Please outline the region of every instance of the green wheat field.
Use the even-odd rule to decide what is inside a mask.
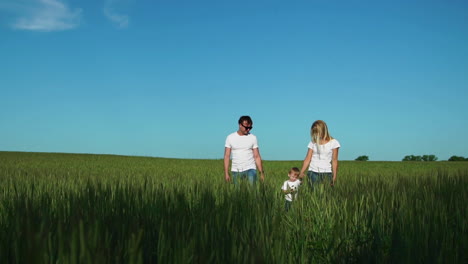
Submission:
[[[302,165],[302,161],[264,161],[267,181],[252,187],[246,184],[235,186],[224,182],[223,160],[198,160],[102,155],[8,152],[0,152],[0,262],[5,263],[468,263],[468,162],[370,162],[340,161],[337,186],[321,185],[312,192],[305,183],[301,188],[298,199],[289,212],[284,212],[284,198],[280,189],[290,167]]]

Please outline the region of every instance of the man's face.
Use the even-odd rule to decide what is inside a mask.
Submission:
[[[252,128],[252,124],[247,121],[243,121],[240,125],[239,123],[239,130],[240,134],[244,135],[248,135],[250,131]]]

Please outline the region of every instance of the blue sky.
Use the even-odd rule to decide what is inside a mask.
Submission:
[[[0,9],[0,151],[92,153],[165,157],[221,159],[226,136],[237,129],[237,120],[242,115],[250,115],[254,121],[253,134],[257,135],[263,160],[301,160],[306,155],[310,126],[315,119],[326,120],[332,135],[341,142],[340,160],[352,160],[361,155],[368,155],[371,160],[400,160],[407,155],[435,154],[441,161],[453,155],[468,156],[468,7],[468,2],[459,0],[354,1],[315,0],[303,1],[253,0],[246,1],[204,0],[96,0],[90,1],[66,0],[1,0]]]

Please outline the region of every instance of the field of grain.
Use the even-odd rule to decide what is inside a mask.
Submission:
[[[266,181],[253,187],[243,184],[236,186],[224,182],[223,160],[195,160],[101,155],[0,152],[0,260],[4,263],[356,263],[468,263],[468,162],[366,162],[342,161],[340,165],[337,185],[333,188],[323,185],[313,191],[303,185],[291,211],[284,212],[284,197],[279,190],[291,166],[301,167],[301,161],[264,161]]]

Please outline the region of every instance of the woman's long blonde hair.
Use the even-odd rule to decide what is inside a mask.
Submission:
[[[331,137],[329,133],[328,128],[325,122],[321,120],[317,120],[312,124],[311,129],[311,136],[312,142],[318,144],[316,145],[320,146],[322,141],[323,141],[327,142],[334,138],[332,137]]]

